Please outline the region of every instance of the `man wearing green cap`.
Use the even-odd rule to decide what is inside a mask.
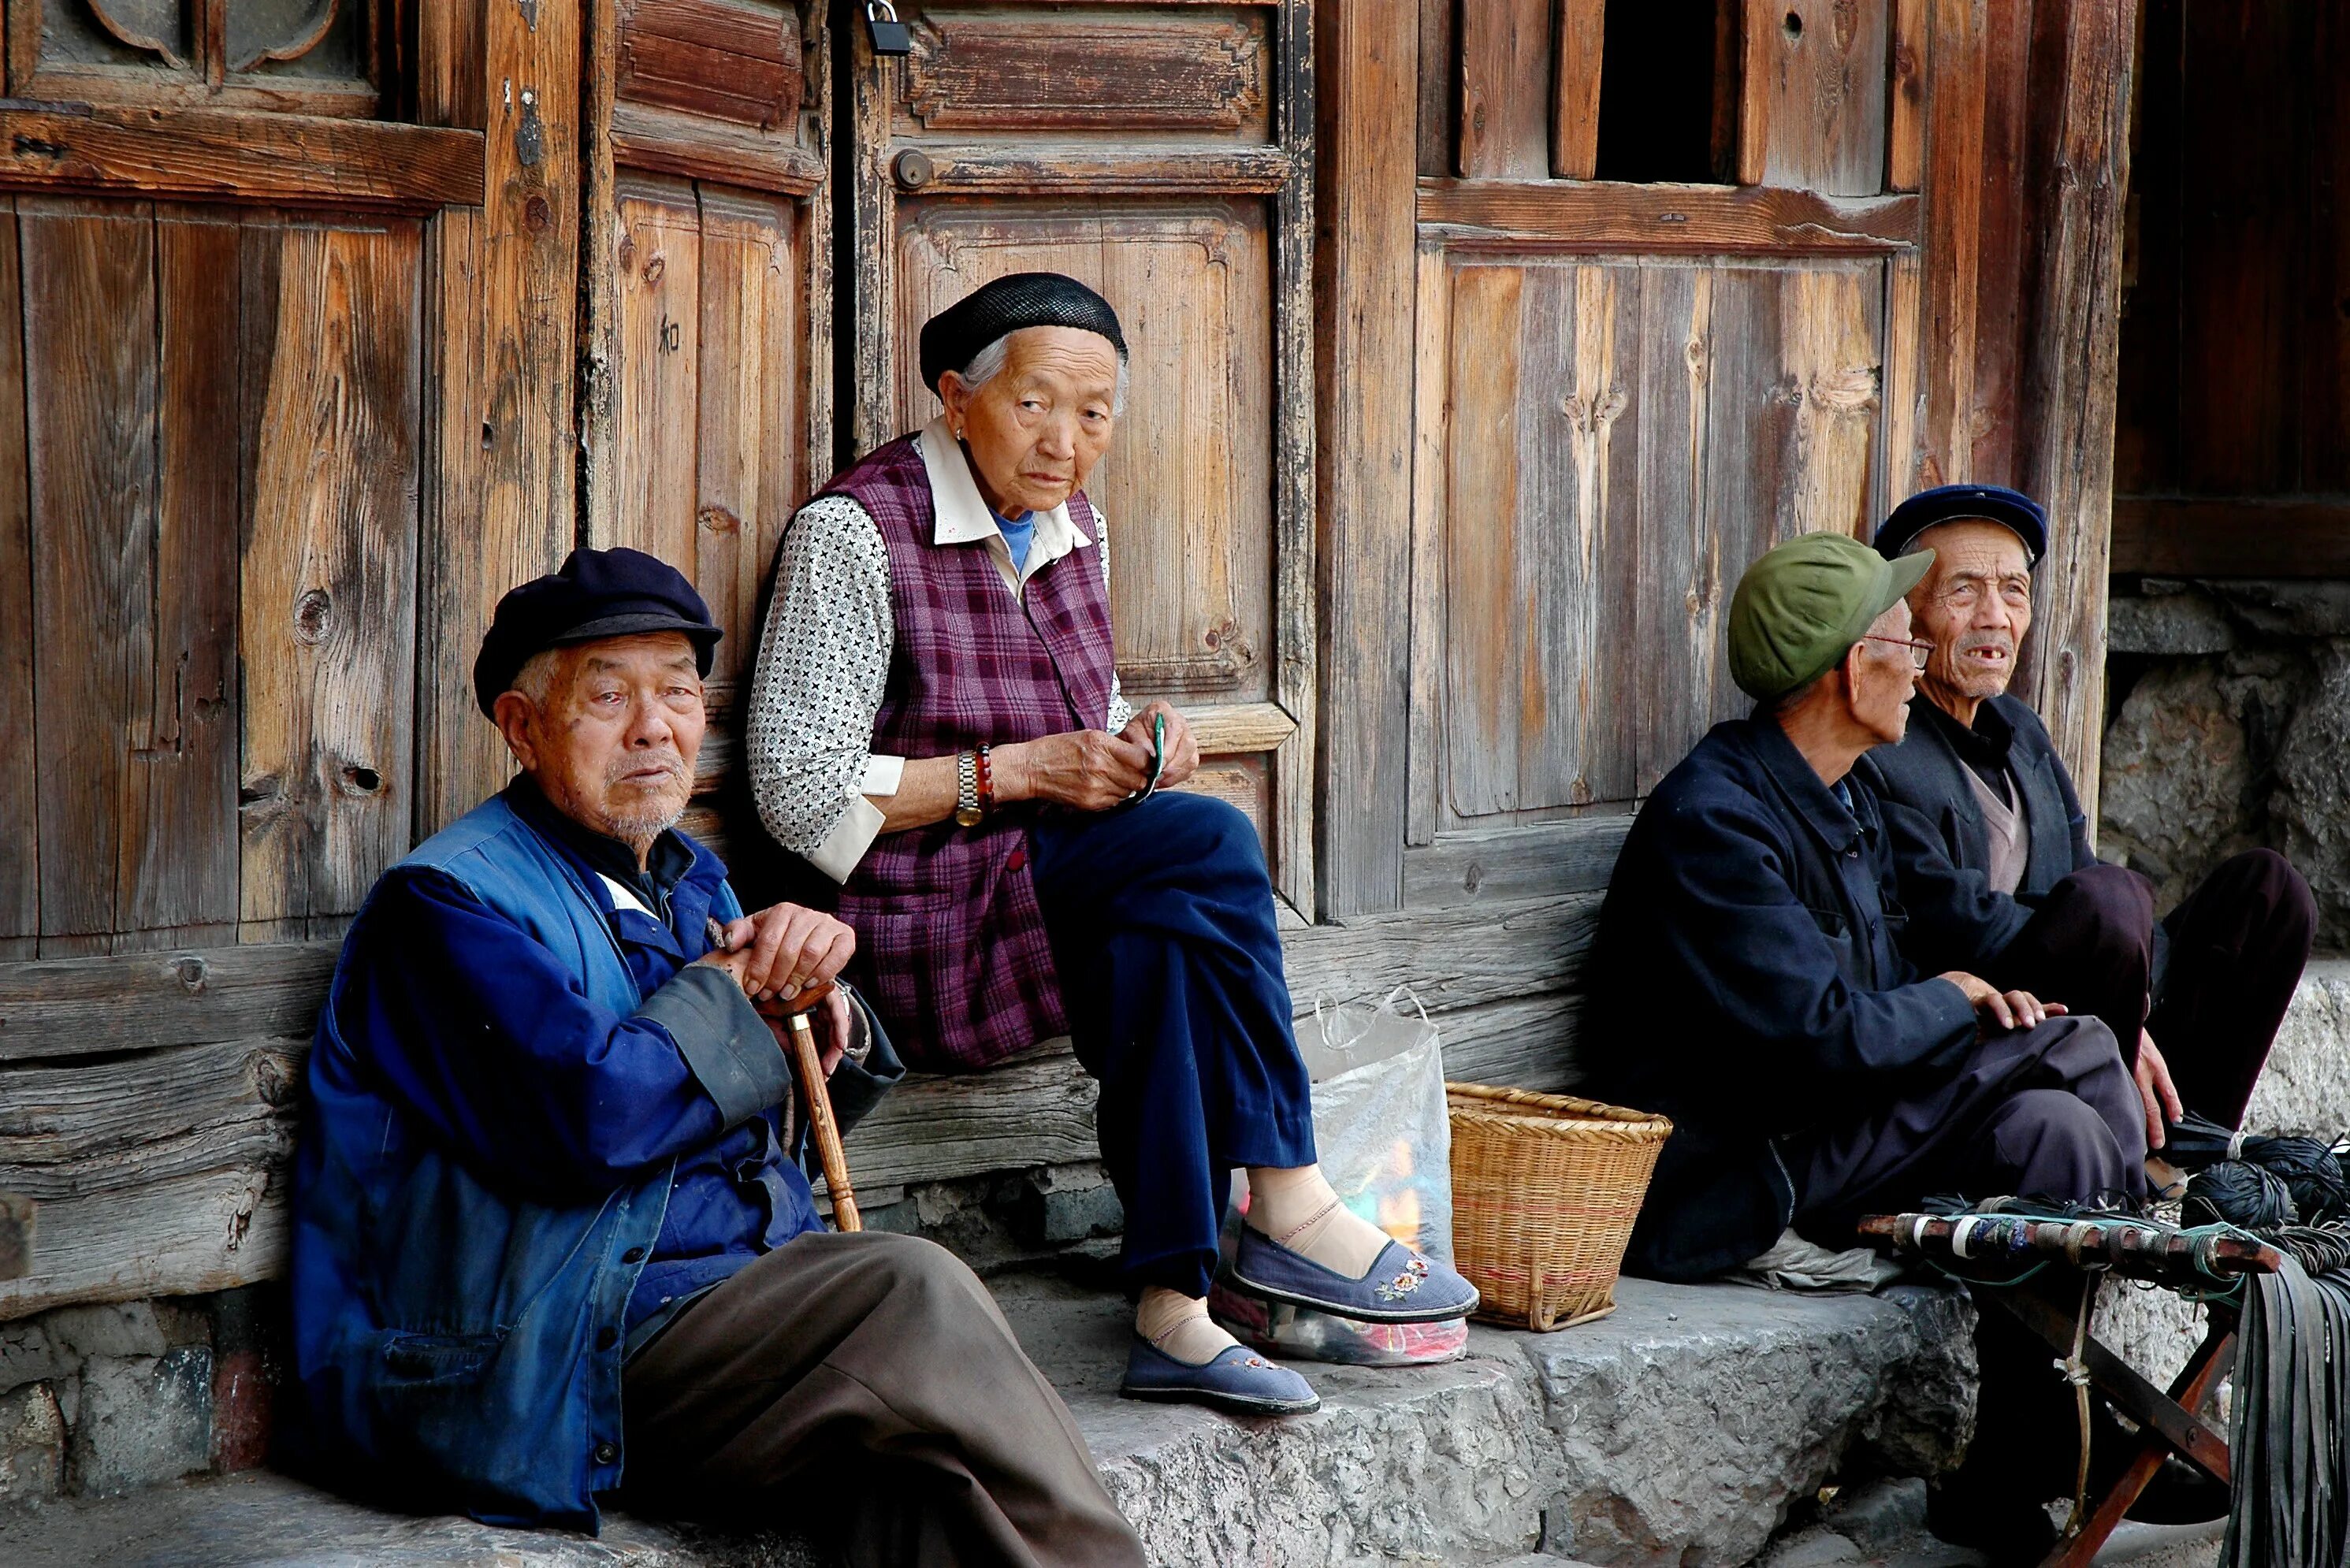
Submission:
[[[1855,539],[1821,532],[1774,547],[1744,575],[1728,623],[1731,674],[1758,705],[1751,717],[1717,725],[1659,785],[1634,824],[1611,880],[1594,952],[1592,1094],[1664,1113],[1674,1120],[1626,1261],[1631,1271],[1670,1279],[1700,1279],[1755,1259],[1791,1228],[1835,1242],[1863,1212],[1912,1207],[1927,1192],[2089,1194],[2144,1190],[2145,1133],[2136,1089],[2109,1029],[1960,971],[1922,977],[1901,956],[1895,939],[1904,919],[1877,800],[1846,778],[1864,751],[1901,739],[1924,646],[1912,641],[1904,596],[1931,564],[1930,554],[1888,560]]]

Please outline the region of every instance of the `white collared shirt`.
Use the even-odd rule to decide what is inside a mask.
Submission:
[[[745,718],[745,748],[754,801],[769,834],[837,882],[845,881],[880,832],[884,816],[873,801],[897,793],[906,758],[870,753],[871,739],[895,643],[887,555],[878,526],[858,502],[830,495],[802,507],[784,537]],[[1095,511],[1098,540],[1087,537],[1063,505],[1037,514],[1024,569],[1015,567],[997,521],[981,496],[967,461],[941,415],[917,437],[933,497],[933,545],[984,548],[1015,597],[1039,570],[1078,548],[1098,548],[1107,589],[1109,556],[1106,521]],[[1121,731],[1132,714],[1114,679],[1104,729]]]

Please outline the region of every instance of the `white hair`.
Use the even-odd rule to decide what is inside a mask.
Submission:
[[[977,352],[967,364],[956,372],[966,391],[975,391],[1002,371],[1008,360],[1011,334],[1004,334]],[[1117,356],[1117,370],[1112,412],[1114,417],[1122,415],[1126,405],[1129,383],[1129,367],[1127,354],[1121,349]]]
[[[550,646],[532,655],[517,670],[509,684],[508,689],[522,695],[539,710],[546,707],[561,648]]]

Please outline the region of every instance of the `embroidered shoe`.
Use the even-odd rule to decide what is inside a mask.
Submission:
[[[1350,1279],[1293,1251],[1243,1223],[1230,1278],[1237,1289],[1262,1299],[1301,1306],[1355,1320],[1379,1323],[1421,1323],[1467,1316],[1481,1300],[1477,1289],[1453,1269],[1433,1262],[1391,1240],[1361,1279]]]
[[[1137,1334],[1130,1343],[1128,1366],[1119,1390],[1121,1397],[1141,1400],[1195,1402],[1243,1415],[1280,1415],[1309,1413],[1320,1406],[1318,1396],[1299,1374],[1272,1362],[1243,1345],[1232,1345],[1205,1365],[1195,1365],[1172,1357]]]

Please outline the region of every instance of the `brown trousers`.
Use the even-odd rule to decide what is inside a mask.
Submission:
[[[1111,1501],[1060,1397],[1026,1357],[982,1281],[943,1248],[911,1237],[870,1232],[806,1234],[758,1260],[702,1298],[627,1364],[622,1387],[629,1501],[731,1522],[797,1523],[837,1541],[851,1565],[1007,1564],[1025,1568],[1115,1568],[1145,1561],[1138,1540]]]

